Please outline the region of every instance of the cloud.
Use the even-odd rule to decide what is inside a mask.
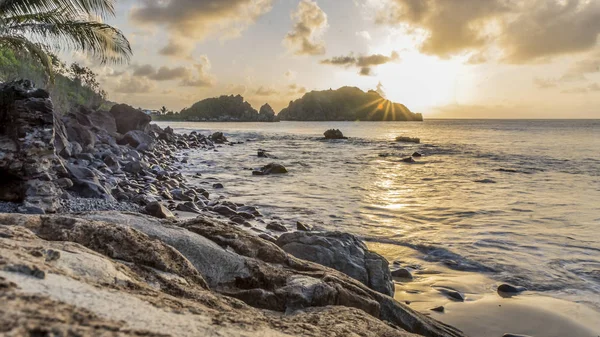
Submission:
[[[182,41],[181,39],[171,38],[166,46],[165,46],[159,50],[159,54],[163,56],[174,57],[188,59],[191,57],[191,53],[194,47],[194,43],[190,41]]]
[[[570,94],[583,94],[588,93],[599,92],[600,90],[600,86],[598,83],[594,83],[587,86],[568,89],[562,90],[561,93]]]
[[[140,0],[141,4],[133,8],[130,13],[131,20],[136,24],[144,26],[151,25],[160,25],[166,27],[172,38],[187,39],[192,43],[196,40],[201,40],[213,35],[218,35],[222,37],[234,37],[238,36],[261,16],[272,9],[272,0],[173,0],[166,1],[162,0]],[[177,51],[174,44],[172,40],[167,47],[163,52],[168,54]]]
[[[383,0],[383,5],[378,5],[376,20],[379,24],[408,27],[409,32],[421,32],[424,39],[419,47],[422,53],[446,57],[467,52],[484,52],[494,45],[499,47],[503,54],[502,61],[508,63],[521,63],[534,62],[555,56],[589,50],[595,47],[600,29],[600,1],[594,0],[523,0],[517,1],[495,0]]]
[[[358,56],[351,55],[347,56],[340,56],[322,60],[320,63],[324,64],[347,67],[359,67],[359,74],[363,76],[368,76],[372,75],[372,68],[376,66],[396,61],[400,59],[398,52],[393,51],[390,56],[379,54],[368,55]]]
[[[133,69],[132,76],[144,78],[155,81],[167,81],[180,80],[180,86],[197,87],[209,87],[213,85],[215,81],[214,77],[208,73],[211,66],[209,59],[205,56],[203,56],[192,66],[183,67],[185,66],[172,67],[162,66],[157,69],[150,64],[138,65],[133,65],[132,68]]]
[[[140,77],[125,75],[120,79],[115,88],[115,91],[119,93],[130,94],[148,93],[153,91],[156,87],[155,82],[152,81],[144,77]]]
[[[296,10],[291,15],[294,24],[292,29],[284,38],[283,43],[290,51],[296,55],[321,55],[325,54],[326,48],[322,36],[328,26],[328,21],[326,13],[322,11],[316,2],[312,0],[301,0]]]
[[[363,38],[367,40],[372,40],[372,38],[369,32],[367,31],[360,31],[356,33],[356,35]]]
[[[534,85],[538,88],[541,89],[546,89],[558,87],[555,79],[543,78],[535,77],[533,80]]]
[[[287,79],[291,81],[291,80],[295,80],[297,76],[297,72],[292,70],[289,70],[284,73],[286,74],[284,74]]]
[[[279,91],[271,87],[267,87],[261,86],[254,92],[255,95],[260,96],[270,96],[279,94]]]
[[[307,89],[304,87],[300,86],[296,84],[292,84],[288,86],[288,95],[290,95],[303,94],[307,92]]]
[[[585,75],[590,74],[596,73],[600,72],[600,53],[594,53],[591,57],[579,61],[572,64],[561,78],[561,80],[568,81],[579,81],[586,80]]]

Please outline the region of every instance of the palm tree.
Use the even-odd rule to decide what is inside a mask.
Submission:
[[[107,24],[100,22],[104,18],[115,15],[114,6],[114,0],[0,0],[0,47],[10,48],[18,52],[24,51],[29,53],[39,60],[52,80],[53,79],[52,60],[49,54],[48,50],[70,50],[87,52],[103,64],[110,63],[121,63],[129,61],[132,54],[131,47],[127,39],[121,31]]]
[[[160,110],[161,114],[161,115],[165,115],[167,113],[168,109],[164,106],[162,106]]]

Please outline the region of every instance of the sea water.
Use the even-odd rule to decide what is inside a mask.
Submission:
[[[416,251],[424,262],[441,263],[453,269],[482,273],[499,282],[510,282],[538,292],[583,303],[600,311],[600,120],[428,120],[424,122],[292,122],[270,123],[157,123],[185,133],[194,130],[205,133],[222,130],[230,140],[245,142],[241,145],[220,147],[217,152],[191,152],[185,171],[190,174],[200,172],[204,179],[213,179],[226,185],[217,192],[232,201],[258,206],[265,215],[277,218],[290,227],[298,220],[326,230],[339,230],[356,234],[368,241],[396,245],[399,250],[408,247]],[[249,169],[260,167],[270,162],[282,163],[289,171],[288,175],[253,177]],[[327,141],[320,139],[324,131],[331,128],[340,129],[349,140]],[[420,138],[421,144],[399,143],[393,140],[399,135]],[[277,159],[257,158],[257,149],[266,150]],[[422,154],[413,164],[401,161],[415,152]]]

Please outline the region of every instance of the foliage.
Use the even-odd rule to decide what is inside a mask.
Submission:
[[[88,68],[75,63],[69,66],[60,61],[54,54],[49,54],[52,61],[55,73],[55,79],[53,84],[49,85],[44,67],[35,60],[27,53],[21,53],[5,48],[0,48],[0,81],[10,81],[23,78],[29,79],[38,86],[42,87],[46,86],[50,93],[52,98],[55,110],[61,113],[66,113],[76,106],[81,105],[94,109],[101,107],[106,109],[106,93],[101,89],[94,72]]]
[[[234,95],[226,96],[215,97],[217,98],[210,98],[197,102],[189,108],[182,110],[179,116],[170,116],[172,120],[211,121],[259,121],[270,122],[274,121],[274,113],[270,114],[263,112],[268,110],[263,108],[260,113],[255,109],[239,95],[235,96]]]
[[[358,120],[367,121],[422,121],[422,115],[413,113],[405,106],[401,104],[392,102],[383,98],[380,94],[375,91],[371,91],[365,92],[355,87],[343,87],[337,90],[313,91],[306,94],[300,99],[290,102],[289,106],[281,111],[277,116],[282,120],[315,121],[354,121]]]
[[[47,50],[74,50],[87,52],[104,63],[117,63],[130,60],[131,48],[128,41],[121,31],[109,25],[89,19],[93,17],[103,18],[114,15],[114,0],[0,0],[0,47],[22,53],[27,53],[39,62],[52,81],[54,76],[53,69],[54,62]],[[86,74],[78,74],[82,77]]]

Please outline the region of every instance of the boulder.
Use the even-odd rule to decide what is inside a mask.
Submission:
[[[74,186],[69,189],[79,196],[85,198],[97,198],[110,200],[114,200],[111,194],[100,182],[95,172],[88,168],[69,163],[65,166],[70,175],[73,185]]]
[[[134,148],[138,148],[141,144],[146,144],[150,150],[154,147],[155,141],[153,137],[142,131],[138,130],[133,130],[126,133],[122,139],[117,144],[124,145],[129,145]]]
[[[217,144],[222,144],[228,142],[228,140],[224,135],[222,132],[216,132],[209,136],[209,138],[210,140]]]
[[[370,251],[364,243],[356,237],[350,234],[338,232],[317,233],[313,232],[296,232],[281,235],[276,242],[284,251],[298,258],[314,262],[337,270],[361,282],[372,289],[389,296],[394,296],[394,285],[387,260],[377,253]]]
[[[89,117],[93,125],[99,129],[107,131],[109,135],[115,135],[117,132],[117,127],[115,117],[108,111],[99,110],[89,113]]]
[[[343,133],[338,129],[328,129],[324,134],[325,139],[347,139],[347,137],[344,137]]]
[[[119,104],[112,107],[109,113],[114,117],[117,130],[118,133],[125,134],[132,130],[146,131],[151,121],[151,117],[142,112],[142,111],[125,104]]]
[[[63,130],[61,122],[55,113],[48,92],[38,89],[34,89],[30,81],[19,81],[8,83],[0,84],[0,200],[21,203],[26,207],[35,207],[47,212],[56,212],[61,208],[58,199],[63,192],[54,182],[56,175],[52,167],[61,160],[55,155],[55,126],[59,126]],[[69,152],[64,133],[60,133],[57,142],[61,147],[61,152]]]
[[[164,219],[169,218],[173,218],[174,216],[170,211],[159,202],[155,201],[150,203],[146,205],[145,209],[148,214],[154,217]]]
[[[271,163],[258,170],[256,170],[252,172],[253,175],[257,175],[259,176],[263,175],[278,174],[285,174],[289,172],[287,170],[283,165],[275,163]]]
[[[266,225],[266,229],[267,229],[278,232],[288,232],[288,229],[283,225],[279,223],[275,222],[272,222]]]
[[[296,224],[297,230],[302,231],[312,231],[314,227],[308,224],[303,223],[299,221],[298,220]]]

